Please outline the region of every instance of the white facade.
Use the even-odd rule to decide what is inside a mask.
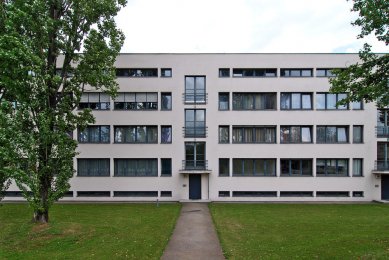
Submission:
[[[75,170],[79,169],[79,160],[98,158],[109,159],[109,176],[82,176],[77,172],[71,180],[71,193],[62,200],[69,201],[172,201],[181,201],[196,198],[197,192],[201,194],[201,200],[220,201],[364,201],[381,200],[381,174],[372,174],[377,158],[377,138],[375,132],[377,110],[374,104],[363,104],[363,109],[353,109],[352,104],[346,109],[319,109],[319,96],[329,91],[328,77],[317,76],[321,69],[343,68],[358,61],[358,55],[352,54],[122,54],[117,58],[116,67],[120,69],[137,69],[128,76],[118,76],[119,93],[128,93],[127,99],[133,102],[134,92],[139,93],[139,102],[143,101],[144,93],[149,93],[153,103],[157,92],[157,109],[142,109],[118,110],[111,98],[109,110],[95,110],[96,125],[109,127],[109,143],[80,143],[78,148],[79,154],[75,161]],[[151,126],[152,143],[119,143],[118,126]],[[126,169],[123,177],[116,176],[116,159],[152,159],[146,163],[158,164],[157,171],[139,173]],[[200,119],[193,124],[200,125],[200,136],[193,137],[189,115],[185,118],[185,110],[205,110],[205,129],[202,123],[202,112],[194,112]],[[194,157],[184,148],[187,142],[205,142],[205,159],[198,147]],[[161,126],[172,126],[172,143],[161,143]],[[172,110],[162,110],[162,93],[172,93]],[[269,93],[276,101],[274,109],[261,109],[266,98],[259,93]],[[171,176],[161,176],[162,160],[166,158],[171,159]],[[200,102],[192,102],[190,83],[192,77],[200,77],[194,96],[199,98]],[[227,126],[229,134],[228,143],[219,143],[219,126]],[[219,110],[220,93],[228,93],[229,110]],[[284,109],[286,104],[281,102],[282,93],[292,98],[297,109]],[[220,175],[219,158],[228,159],[229,174]],[[259,142],[261,127],[268,127],[265,138],[276,137],[269,143]],[[363,140],[354,141],[354,126],[361,127]],[[354,159],[362,161],[362,171],[355,170]],[[229,76],[221,77],[219,73],[220,68],[225,73],[229,70]],[[155,68],[158,76],[145,77],[143,73],[155,73]],[[303,94],[305,99],[299,103],[305,109],[299,109],[298,100]],[[259,77],[250,76],[254,69],[258,69]],[[201,177],[201,189],[196,182],[196,175]],[[237,104],[237,98],[243,93],[242,103]],[[205,91],[200,87],[203,78],[205,82]],[[329,107],[333,96],[327,95]],[[129,161],[130,165],[145,163]],[[285,143],[287,137],[292,139],[291,143]],[[155,127],[157,127],[157,143],[155,139]],[[275,173],[270,169],[275,162]],[[161,69],[168,74],[162,77]],[[196,162],[200,162],[198,167],[192,167]],[[265,168],[269,176],[263,176]],[[74,133],[75,139],[81,133]],[[16,199],[7,196],[5,200]],[[191,137],[185,137],[185,126],[186,132]],[[276,76],[271,75],[276,68]],[[207,134],[202,137],[204,128]],[[290,72],[293,76],[284,76]],[[252,99],[253,103],[245,104]]]

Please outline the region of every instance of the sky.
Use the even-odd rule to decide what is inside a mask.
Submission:
[[[389,53],[389,48],[379,41],[373,36],[362,39],[356,39],[361,28],[350,25],[359,15],[351,11],[352,1],[340,0],[128,0],[127,6],[121,10],[116,19],[118,27],[125,33],[126,39],[121,52],[126,53],[288,53],[357,53],[365,41],[373,46],[372,51]]]

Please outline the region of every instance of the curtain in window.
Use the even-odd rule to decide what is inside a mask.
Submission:
[[[353,142],[356,143],[362,143],[362,126],[354,126],[353,129]]]
[[[266,173],[265,160],[255,160],[255,173],[253,174],[262,176],[266,175]]]
[[[219,127],[219,142],[222,143],[229,143],[229,127]]]
[[[353,176],[362,176],[362,159],[353,159]]]
[[[298,143],[302,142],[301,141],[300,134],[301,136],[301,131],[300,127],[292,127],[290,128],[291,134],[291,142]]]
[[[338,175],[345,176],[349,175],[348,174],[348,160],[342,159],[338,159],[340,160],[337,160],[338,165],[337,166],[337,171]]]
[[[301,142],[308,142],[308,143],[312,142],[311,134],[311,130],[310,127],[301,127]]]
[[[347,142],[347,138],[346,127],[339,127],[337,128],[338,140],[336,141],[341,142]]]
[[[250,159],[246,159],[245,161],[244,159],[244,175],[253,175],[254,173],[254,160]]]
[[[298,93],[293,93],[292,96],[292,109],[301,109],[301,95]]]
[[[311,99],[311,95],[309,94],[302,94],[302,109],[312,109]]]
[[[320,93],[316,94],[316,108],[319,109],[323,109],[327,108],[325,106],[325,94],[318,94]]]
[[[245,127],[247,128],[243,128],[244,132],[244,143],[252,143],[254,142],[253,137],[253,128],[249,127]]]
[[[327,94],[327,109],[336,109],[336,104],[337,100],[336,98],[336,94]]]
[[[161,142],[164,143],[171,143],[172,141],[172,132],[171,134],[172,128],[170,126],[168,127],[161,127]]]
[[[241,159],[233,159],[233,174],[236,175],[242,175],[243,173],[243,160]]]
[[[337,128],[335,127],[326,127],[326,142],[329,143],[336,143],[337,139]]]
[[[290,109],[290,94],[286,93],[282,93],[281,96],[281,105],[280,103],[281,109]]]
[[[233,128],[233,142],[238,143],[242,143],[243,141],[243,129],[241,128]]]

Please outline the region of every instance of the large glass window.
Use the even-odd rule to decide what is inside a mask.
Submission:
[[[110,126],[88,126],[83,130],[78,130],[78,142],[81,143],[109,143],[110,141]]]
[[[229,176],[230,174],[230,164],[229,166],[230,159],[228,158],[219,158],[219,176]]]
[[[348,94],[342,93],[338,94],[326,93],[317,93],[316,96],[316,107],[317,109],[330,110],[343,110],[348,109],[348,105],[336,105],[337,103],[338,102],[346,98]]]
[[[353,176],[354,176],[358,177],[363,176],[363,159],[353,159]]]
[[[233,126],[232,137],[232,142],[235,143],[275,143],[276,141],[276,127],[274,126]]]
[[[276,99],[277,95],[276,93],[233,93],[233,110],[273,110],[277,109],[277,103]]]
[[[316,129],[316,142],[319,143],[346,143],[349,141],[348,136],[349,136],[348,131],[348,126],[317,126]]]
[[[281,159],[280,164],[281,162],[281,176],[312,176],[312,159]]]
[[[377,137],[389,137],[389,110],[387,109],[379,109],[381,110],[377,110]]]
[[[219,143],[229,143],[229,126],[219,126]]]
[[[354,126],[353,127],[353,143],[363,143],[363,126],[358,125],[358,126],[356,125]]]
[[[185,112],[185,137],[205,137],[206,135],[206,130],[205,119],[206,121],[205,114],[205,109],[186,109]]]
[[[233,176],[275,176],[276,174],[276,159],[233,159]]]
[[[301,110],[305,109],[310,110],[312,109],[312,93],[281,93],[281,109],[286,110]]]
[[[119,77],[158,77],[158,69],[156,68],[117,68],[116,71],[116,76]]]
[[[280,139],[281,143],[312,143],[312,126],[280,126]]]
[[[162,158],[161,161],[161,176],[171,176],[172,174],[172,159],[170,158]]]
[[[158,163],[157,159],[114,159],[114,175],[117,176],[135,177],[152,176],[157,176],[158,174]]]
[[[172,126],[161,126],[161,143],[172,143]]]
[[[348,176],[348,159],[317,159],[316,162],[316,175],[319,176]]]
[[[158,93],[153,93],[139,92],[137,93],[118,93],[118,96],[115,98],[114,103],[114,109],[117,110],[157,110],[158,108]]]
[[[104,93],[83,93],[81,97],[79,105],[79,109],[82,109],[89,108],[93,110],[109,110],[110,108],[110,97],[108,94]]]
[[[205,159],[205,142],[186,142],[185,145],[185,156],[184,169],[189,170],[203,170],[207,168],[207,162]]]
[[[219,93],[219,110],[229,110],[229,93]]]
[[[335,76],[332,72],[333,69],[329,68],[321,68],[319,69],[320,68],[316,69],[316,76],[319,77],[333,77]]]
[[[313,75],[313,69],[281,69],[281,77],[312,77]]]
[[[156,126],[115,126],[114,128],[115,134],[114,132],[114,137],[115,143],[157,143],[158,141],[158,127]]]
[[[206,87],[205,80],[206,76],[186,76],[185,79],[185,102],[200,102],[202,103],[206,101],[206,91],[205,93]]]
[[[77,159],[77,176],[94,176],[92,177],[101,176],[110,176],[110,159]]]
[[[233,71],[233,77],[276,77],[277,75],[277,69],[275,68],[259,68],[251,69],[243,68],[245,69],[239,68],[234,68]]]
[[[161,110],[172,110],[172,95],[169,91],[168,93],[161,93]]]

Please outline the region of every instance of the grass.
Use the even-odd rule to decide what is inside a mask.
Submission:
[[[57,204],[52,207],[49,224],[31,224],[32,210],[25,204],[2,204],[0,208],[0,259],[127,259],[159,259],[173,231],[176,220],[179,214],[180,204],[162,204],[158,207],[154,204]]]
[[[389,205],[381,204],[282,204],[210,204],[210,209],[226,258],[231,259],[312,259],[316,258],[323,259],[389,259]]]

